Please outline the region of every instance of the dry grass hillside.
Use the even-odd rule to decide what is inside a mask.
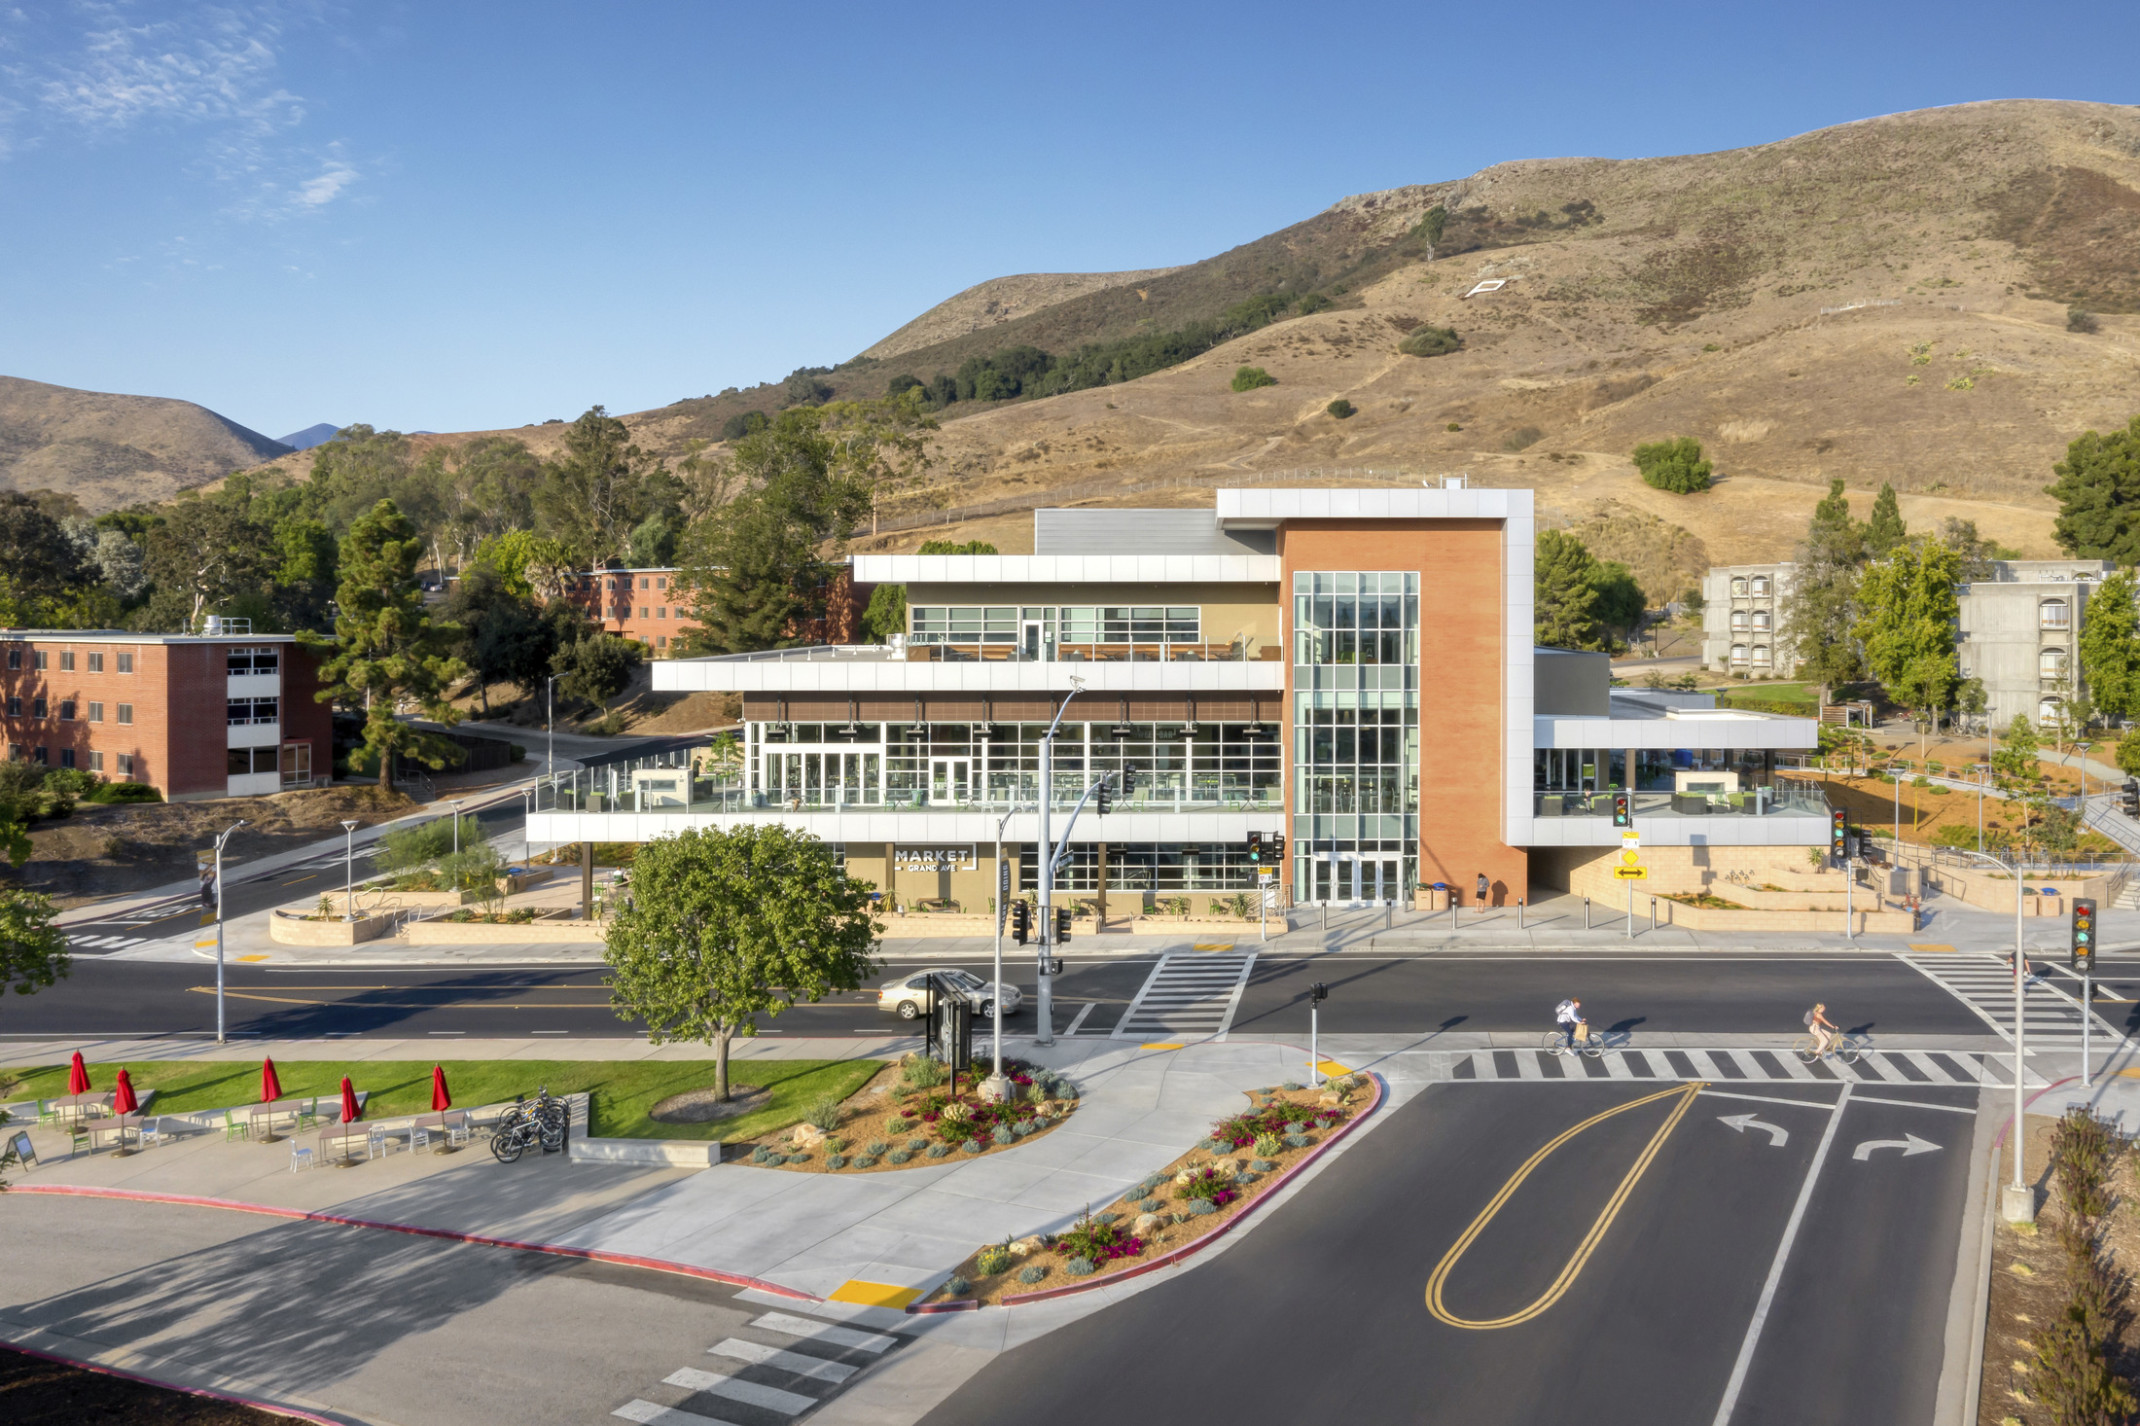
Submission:
[[[1026,274],[992,279],[965,290],[932,308],[859,354],[862,359],[880,361],[918,351],[995,327],[1087,294],[1113,288],[1136,288],[1168,275],[1178,269],[1162,268],[1128,272],[1073,274]]]
[[[1643,160],[1554,159],[1505,162],[1465,179],[1348,198],[1297,226],[1161,276],[1003,279],[959,295],[823,378],[842,396],[876,396],[901,371],[928,377],[969,357],[1028,343],[1052,352],[1204,319],[1258,292],[1321,292],[1336,305],[1266,327],[1151,377],[1034,401],[948,407],[931,476],[884,501],[888,518],[995,502],[1204,504],[1210,487],[1262,474],[1373,469],[1389,480],[1466,470],[1478,484],[1534,486],[1544,513],[1636,567],[1653,594],[1703,565],[1785,554],[1829,478],[1845,479],[1862,510],[1881,481],[1894,482],[1913,527],[1956,516],[2028,554],[2051,554],[2050,466],[2079,431],[2125,423],[2140,402],[2140,108],[2051,101],[2001,101],[1868,120],[1744,150]],[[715,434],[727,414],[780,404],[773,384],[629,416],[641,443],[671,454]],[[1674,434],[1700,438],[1722,477],[1710,493],[1678,497],[1642,485],[1627,456],[1636,443]],[[1458,329],[1463,349],[1429,360],[1400,355],[1397,343],[1424,322]],[[966,522],[961,534],[1026,548],[1030,516],[1017,509]],[[1410,230],[1437,203],[1453,214],[1432,264]],[[1228,377],[1239,364],[1263,365],[1279,384],[1234,394]],[[507,431],[546,453],[562,426]],[[871,543],[901,549],[942,531],[910,528]],[[2099,313],[2097,332],[2068,331],[2070,304]],[[1340,397],[1358,410],[1342,421],[1324,410]]]
[[[90,511],[99,512],[145,499],[160,499],[287,450],[285,446],[188,401],[91,392],[9,377],[0,377],[0,489],[29,490],[45,488],[74,494]]]

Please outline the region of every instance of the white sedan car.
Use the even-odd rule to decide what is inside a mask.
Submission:
[[[917,1019],[923,1012],[928,992],[928,977],[935,975],[940,986],[949,986],[961,994],[978,1017],[992,1017],[996,998],[1000,992],[1004,1015],[1015,1014],[1022,1006],[1022,993],[1017,986],[1006,984],[999,987],[958,968],[925,968],[886,983],[880,990],[880,1010],[895,1011],[903,1020]]]

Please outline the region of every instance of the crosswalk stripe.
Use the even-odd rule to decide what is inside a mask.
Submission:
[[[664,1378],[664,1383],[691,1391],[709,1393],[788,1415],[797,1415],[820,1404],[816,1398],[740,1378],[729,1373],[684,1367]]]
[[[766,1330],[811,1340],[821,1341],[848,1348],[881,1353],[900,1341],[896,1336],[859,1330],[778,1312],[764,1314],[753,1320],[751,1325]]]
[[[648,1426],[734,1426],[720,1418],[664,1406],[641,1399],[636,1399],[613,1411],[612,1415]]]
[[[1714,1080],[1722,1078],[1722,1074],[1706,1052],[1695,1050],[1683,1051],[1693,1064],[1698,1075],[1703,1079]]]
[[[835,1383],[843,1382],[858,1370],[856,1366],[729,1337],[708,1350],[710,1355],[718,1355],[767,1366],[799,1375]]]
[[[1111,1033],[1112,1038],[1148,1039],[1155,1033],[1208,1035],[1223,1040],[1235,1015],[1255,958],[1254,953],[1206,952],[1192,958],[1176,954],[1162,955]]]
[[[1721,1086],[1754,1083],[1829,1085],[1843,1083],[1909,1088],[2005,1086],[2012,1056],[1983,1051],[1865,1050],[1855,1064],[1829,1058],[1808,1065],[1791,1050],[1704,1049],[1618,1050],[1597,1057],[1560,1055],[1545,1049],[1453,1051],[1438,1053],[1434,1062],[1445,1065],[1448,1079],[1472,1082],[1632,1081],[1704,1081]],[[2028,1084],[2041,1085],[2044,1078],[2031,1070]]]

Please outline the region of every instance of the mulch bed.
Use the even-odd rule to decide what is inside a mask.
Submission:
[[[0,1347],[0,1418],[13,1426],[166,1426],[288,1426],[292,1417],[142,1382]]]
[[[1284,1085],[1246,1092],[1251,1106],[1241,1115],[1213,1126],[1221,1136],[1185,1153],[1118,1200],[1060,1234],[1038,1235],[976,1250],[926,1302],[998,1305],[1022,1295],[1070,1287],[1155,1260],[1218,1231],[1316,1150],[1325,1138],[1375,1102],[1375,1089],[1365,1076],[1346,1076],[1319,1090]],[[1257,1129],[1273,1127],[1290,1118],[1302,1143],[1279,1138],[1274,1152],[1259,1153],[1251,1139]],[[1080,1258],[1092,1264],[1092,1273],[1072,1275],[1070,1265]],[[1215,1207],[1198,1213],[1191,1205],[1206,1195]],[[1007,1246],[1002,1266],[989,1273],[994,1255]],[[969,1285],[963,1292],[951,1289],[961,1278]]]
[[[823,1140],[807,1125],[791,1126],[748,1140],[730,1141],[722,1157],[748,1165],[801,1173],[863,1174],[942,1165],[1006,1151],[1052,1132],[1076,1111],[1075,1088],[1049,1072],[1006,1058],[1005,1069],[1018,1093],[1003,1106],[984,1102],[975,1091],[982,1074],[961,1072],[955,1101],[948,1085],[928,1086],[909,1083],[908,1060],[890,1063],[842,1104],[839,1127]],[[999,1124],[1011,1130],[1007,1141],[998,1143],[995,1130]]]

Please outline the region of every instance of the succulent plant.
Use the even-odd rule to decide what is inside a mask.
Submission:
[[[1282,1084],[1281,1088],[1285,1091],[1290,1092],[1300,1092],[1304,1087],[1301,1083],[1289,1080]]]
[[[948,1155],[952,1151],[950,1145],[939,1142],[928,1146],[926,1155],[931,1158],[940,1158]]]
[[[896,1165],[902,1165],[910,1161],[912,1156],[908,1150],[902,1148],[893,1150],[885,1156],[886,1162]]]
[[[1165,1209],[1165,1201],[1157,1197],[1147,1197],[1137,1205],[1140,1212],[1159,1212]]]
[[[971,1290],[971,1283],[963,1277],[955,1274],[944,1283],[944,1290],[948,1296],[963,1296]]]
[[[991,1136],[993,1143],[999,1146],[1011,1144],[1016,1137],[1008,1125],[997,1125]]]
[[[978,1139],[969,1138],[959,1146],[962,1151],[969,1154],[979,1154],[982,1150],[983,1146]]]
[[[1083,1257],[1077,1257],[1069,1260],[1064,1266],[1065,1274],[1072,1277],[1083,1277],[1091,1275],[1094,1271],[1094,1265],[1087,1259]]]
[[[871,1156],[881,1157],[889,1153],[891,1146],[889,1142],[884,1140],[872,1140],[866,1146],[866,1153]]]
[[[809,1162],[810,1154],[803,1152],[796,1152],[786,1155],[786,1162],[791,1165],[799,1165]]]
[[[1217,1212],[1217,1206],[1208,1199],[1197,1198],[1189,1200],[1186,1205],[1186,1212],[1192,1216],[1205,1216]]]
[[[912,1153],[924,1152],[930,1145],[926,1138],[917,1137],[909,1139],[905,1147],[907,1152]]]
[[[1021,1283],[1028,1285],[1034,1285],[1044,1280],[1048,1273],[1048,1268],[1042,1265],[1034,1264],[1019,1272],[1018,1279]]]
[[[861,1169],[874,1167],[878,1161],[878,1156],[870,1154],[856,1155],[852,1160],[852,1166]]]
[[[827,1168],[834,1170],[844,1169],[849,1162],[845,1155],[837,1153],[827,1154],[825,1161]]]
[[[1250,1166],[1252,1171],[1260,1173],[1270,1172],[1277,1167],[1276,1163],[1268,1159],[1259,1158],[1251,1161]]]

